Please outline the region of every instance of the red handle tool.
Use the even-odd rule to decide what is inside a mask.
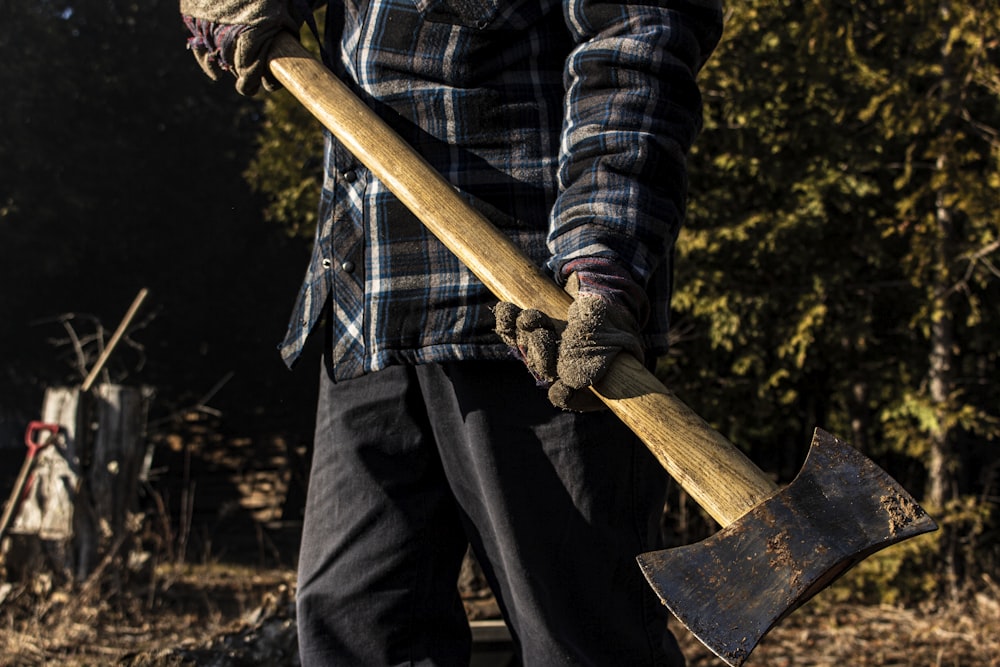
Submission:
[[[0,519],[0,540],[2,540],[14,516],[17,508],[30,487],[29,480],[39,451],[55,440],[60,428],[58,424],[49,423],[38,421],[31,421],[27,427],[24,440],[28,451],[16,481],[12,492],[7,502],[2,519]],[[41,433],[49,433],[43,439]]]

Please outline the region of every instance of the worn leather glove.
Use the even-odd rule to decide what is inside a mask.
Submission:
[[[231,72],[236,78],[236,89],[241,95],[251,96],[257,93],[261,86],[270,91],[280,88],[280,84],[272,77],[267,65],[267,57],[271,40],[284,29],[296,36],[303,19],[293,19],[294,12],[290,0],[180,0],[180,10],[184,21],[193,36],[188,39],[188,48],[192,50],[198,63],[208,76],[214,80],[222,78],[224,72]]]
[[[639,336],[638,314],[645,308],[645,298],[640,289],[626,272],[603,260],[578,260],[565,288],[575,298],[567,313],[567,325],[560,336],[552,320],[542,312],[532,309],[522,310],[512,303],[502,302],[495,307],[496,331],[501,338],[525,363],[540,384],[547,386],[550,403],[563,409],[582,412],[604,409],[604,404],[588,388],[606,374],[614,358],[623,350],[643,361],[643,351]]]

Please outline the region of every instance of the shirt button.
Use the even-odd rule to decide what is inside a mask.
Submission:
[[[323,268],[328,269],[332,266],[332,262],[329,258],[325,258],[322,260],[322,264]]]
[[[354,183],[357,179],[357,175],[356,171],[352,170],[348,170],[342,174],[342,178],[348,183]]]
[[[347,273],[352,273],[355,268],[355,264],[349,260],[342,263],[341,268]]]

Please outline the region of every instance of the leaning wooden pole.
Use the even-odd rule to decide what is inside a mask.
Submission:
[[[85,393],[90,390],[108,360],[134,318],[149,292],[148,288],[142,288],[135,297],[131,305],[94,365],[87,375],[81,386],[81,391]]]

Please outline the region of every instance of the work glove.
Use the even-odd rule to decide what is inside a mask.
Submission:
[[[525,363],[540,385],[548,386],[548,398],[553,405],[562,409],[581,412],[600,410],[606,407],[588,388],[606,374],[614,358],[622,351],[627,351],[641,361],[644,357],[639,335],[639,320],[646,303],[643,292],[627,272],[602,259],[575,260],[569,267],[572,271],[566,285],[566,291],[575,298],[567,313],[567,325],[560,335],[551,319],[539,310],[531,309],[523,310],[510,302],[500,302],[494,309],[497,334]]]
[[[241,95],[251,96],[257,93],[262,85],[268,92],[280,88],[280,84],[271,76],[267,63],[267,57],[272,39],[283,30],[296,36],[305,17],[292,18],[305,11],[296,4],[293,10],[291,0],[180,0],[180,11],[184,21],[192,35],[187,42],[199,65],[210,78],[217,81],[228,71],[236,77],[236,89]]]

